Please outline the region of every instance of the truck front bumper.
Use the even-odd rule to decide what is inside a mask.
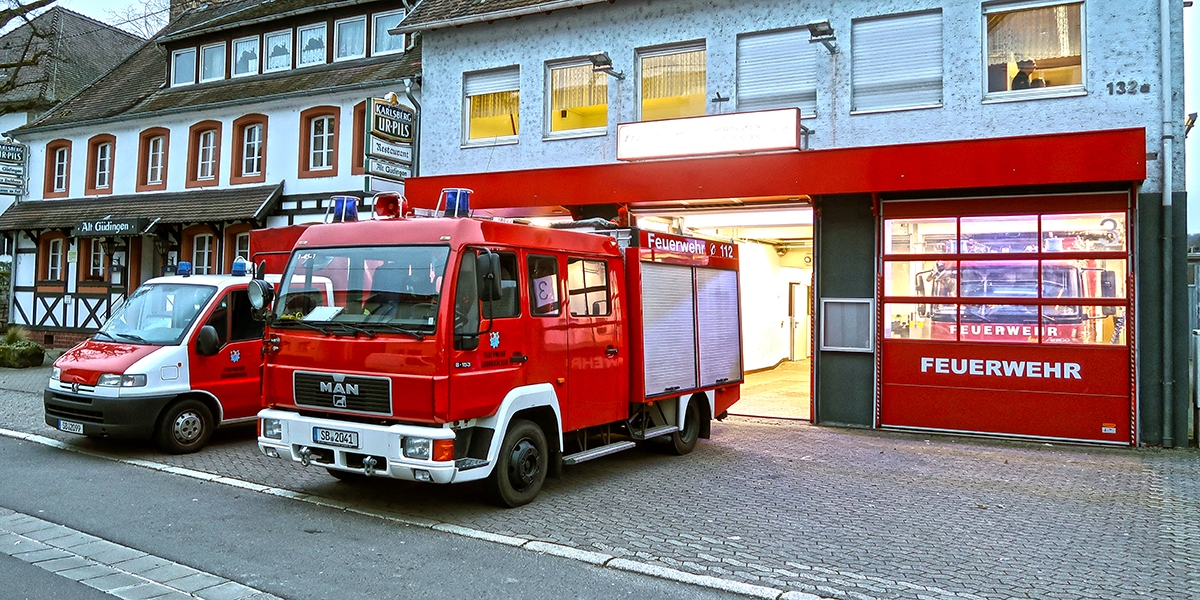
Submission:
[[[56,429],[91,436],[136,439],[146,439],[152,435],[158,416],[166,405],[178,396],[172,394],[159,396],[125,397],[86,395],[49,387],[44,390],[44,414],[46,424]],[[75,425],[82,425],[82,431],[72,431]]]
[[[259,450],[269,456],[287,458],[306,464],[355,473],[413,481],[426,481],[436,483],[450,483],[484,478],[490,471],[483,462],[466,459],[458,461],[435,461],[410,458],[403,455],[403,437],[413,437],[431,439],[454,439],[456,434],[452,429],[406,425],[375,425],[303,416],[294,412],[271,409],[265,409],[259,412],[260,432],[258,439]],[[357,440],[355,447],[342,447],[316,441],[318,428],[350,435]],[[262,437],[261,419],[275,419],[281,422],[281,440]],[[375,460],[369,470],[366,464],[368,458]]]

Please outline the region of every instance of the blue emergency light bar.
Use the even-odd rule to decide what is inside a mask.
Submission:
[[[442,190],[442,194],[444,201],[444,217],[450,217],[469,216],[470,211],[469,199],[474,190],[463,188],[446,188]]]
[[[358,221],[358,206],[359,198],[352,196],[332,196],[330,199],[330,210],[332,210],[332,218],[331,222],[353,222]]]
[[[192,263],[188,261],[179,261],[176,266],[176,275],[186,277],[191,276],[193,271],[192,267]]]
[[[230,274],[233,276],[246,276],[248,269],[248,261],[241,256],[235,258],[232,264]]]

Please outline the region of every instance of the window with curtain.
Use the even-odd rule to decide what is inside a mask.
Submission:
[[[601,72],[595,72],[589,62],[548,66],[548,129],[551,134],[564,132],[575,133],[590,130],[605,130],[607,126],[607,102],[608,96],[607,75]]]
[[[258,74],[259,65],[259,39],[256,35],[252,37],[240,39],[233,42],[233,75],[237,76]]]
[[[326,28],[324,23],[298,28],[297,32],[298,38],[298,66],[304,66],[322,64],[326,63]]]
[[[941,10],[854,20],[851,27],[852,93],[851,111],[868,111],[941,106],[943,98],[943,31]]]
[[[292,65],[292,34],[291,30],[265,34],[264,52],[266,55],[264,72],[269,72],[290,69]]]
[[[738,111],[751,111],[798,107],[806,117],[815,116],[817,103],[816,70],[817,45],[808,42],[809,34],[805,28],[740,35],[737,41],[737,78],[736,98]]]
[[[396,27],[405,15],[404,9],[375,14],[372,18],[373,26],[373,48],[372,55],[374,56],[404,51],[405,45],[405,34],[393,35],[389,33],[390,29]]]
[[[335,60],[341,60],[364,57],[366,50],[366,17],[357,17],[336,22],[334,31],[335,37]]]
[[[464,73],[464,108],[466,141],[477,140],[510,138],[515,139],[519,131],[519,67],[514,67],[474,73]]]
[[[648,51],[639,51],[641,112],[641,120],[646,121],[706,115],[706,51],[701,44]]]
[[[201,82],[223,79],[225,75],[226,49],[225,42],[202,47],[201,58]]]
[[[1043,4],[993,4],[984,6],[986,58],[986,88],[989,95],[1016,92],[1027,94],[1026,90],[1075,87],[1081,89],[1085,83],[1083,59],[1085,46],[1083,2],[1047,6]]]

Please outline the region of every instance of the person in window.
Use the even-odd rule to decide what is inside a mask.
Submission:
[[[1019,90],[1030,89],[1031,85],[1031,74],[1036,68],[1036,62],[1032,59],[1025,59],[1017,62],[1019,71],[1013,78],[1011,84],[1011,90]]]

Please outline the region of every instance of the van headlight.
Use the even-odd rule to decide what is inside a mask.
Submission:
[[[144,374],[102,374],[97,381],[97,385],[103,387],[144,387],[147,383],[147,376]]]
[[[405,437],[403,441],[403,453],[406,458],[425,460],[429,460],[432,453],[433,440],[427,438]]]
[[[61,368],[57,367],[53,367],[51,372],[50,379],[55,381],[59,381],[61,376]]]

